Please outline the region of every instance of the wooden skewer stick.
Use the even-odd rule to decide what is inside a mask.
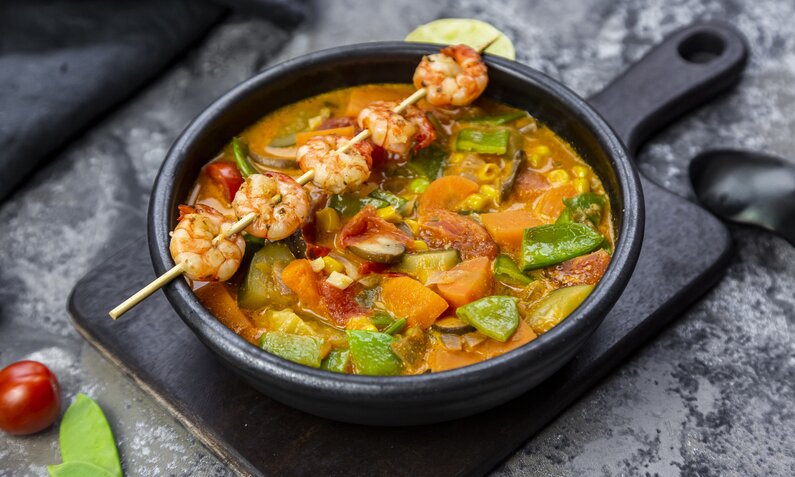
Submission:
[[[185,272],[183,264],[179,263],[109,312],[110,318],[116,319],[147,297]],[[256,220],[258,214],[251,212],[239,220],[224,232],[213,239],[213,244],[216,245],[221,238],[228,237],[243,231]],[[426,88],[421,88],[405,99],[392,110],[394,113],[401,114],[410,106],[416,103],[426,96],[427,92]],[[342,153],[347,152],[352,146],[370,137],[370,130],[364,129],[336,151]],[[314,178],[315,171],[311,169],[296,179],[296,182],[303,186]],[[500,33],[491,40],[477,50],[480,54],[500,38]],[[272,204],[280,203],[281,197],[279,193],[271,199]]]

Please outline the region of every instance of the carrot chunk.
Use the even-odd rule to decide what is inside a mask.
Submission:
[[[328,316],[328,311],[323,301],[319,288],[319,279],[316,273],[313,271],[309,261],[305,259],[300,259],[293,261],[284,268],[282,272],[282,281],[298,296],[302,303],[314,311],[324,316]]]
[[[237,301],[230,290],[224,283],[218,282],[212,282],[194,291],[200,302],[227,327],[248,341],[254,344],[258,343],[259,336],[263,330],[254,327],[252,323],[243,313],[238,306]]]
[[[554,222],[558,218],[565,207],[563,200],[565,198],[571,198],[577,195],[577,191],[571,183],[548,190],[541,195],[535,205],[535,212],[540,216],[548,220],[548,222]]]
[[[410,326],[428,329],[435,321],[448,307],[448,303],[442,297],[423,285],[418,281],[408,277],[399,277],[386,279],[382,285],[381,298],[388,310],[399,318],[406,318]]]
[[[427,212],[434,209],[442,209],[451,210],[468,196],[478,191],[479,187],[477,183],[464,177],[458,176],[444,176],[433,181],[419,198],[418,205],[418,210],[420,214]]]
[[[502,247],[507,248],[518,249],[521,244],[524,229],[538,226],[544,223],[531,213],[524,210],[509,210],[509,211],[481,214],[480,216],[482,223],[496,243]]]
[[[480,257],[467,260],[444,272],[439,272],[442,276],[437,286],[438,293],[453,307],[460,307],[485,296],[490,292],[492,283],[491,274],[491,261],[486,257]]]

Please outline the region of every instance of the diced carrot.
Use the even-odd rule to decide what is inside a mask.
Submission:
[[[565,205],[562,200],[565,198],[571,198],[577,195],[577,191],[571,183],[568,183],[563,186],[551,189],[542,194],[536,203],[535,208],[536,213],[541,217],[545,219],[549,222],[554,222],[559,216],[564,209]]]
[[[464,177],[458,176],[444,176],[433,181],[419,198],[418,205],[419,214],[435,209],[442,209],[451,210],[468,196],[478,191],[479,187],[477,183]]]
[[[212,282],[196,290],[195,293],[200,302],[224,325],[250,342],[257,344],[260,335],[262,330],[254,327],[252,323],[244,314],[237,305],[237,300],[232,294],[231,290],[223,283],[219,282]]]
[[[522,319],[520,319],[518,328],[510,338],[505,342],[501,342],[488,338],[474,350],[483,355],[485,360],[505,353],[521,346],[535,339],[537,336],[530,326]]]
[[[435,321],[448,307],[448,303],[440,296],[418,281],[408,277],[387,278],[383,283],[381,293],[381,298],[386,308],[398,318],[406,318],[409,325],[426,329],[430,327]]]
[[[516,249],[520,247],[523,235],[524,229],[541,225],[545,223],[529,212],[524,210],[510,210],[508,211],[480,214],[481,222],[497,244],[502,247]]]
[[[345,115],[356,117],[362,109],[371,103],[377,101],[401,101],[407,94],[397,89],[374,85],[368,85],[353,89],[350,96]]]
[[[437,289],[439,294],[453,307],[460,307],[485,296],[490,292],[492,283],[491,274],[491,260],[485,256],[467,260],[455,266],[445,273],[450,279],[438,284]]]
[[[319,289],[319,279],[316,273],[312,269],[309,260],[303,259],[293,261],[284,268],[282,272],[282,281],[298,296],[302,303],[317,313],[328,317],[328,311],[322,299]]]
[[[432,372],[437,372],[449,370],[474,364],[484,360],[484,357],[477,353],[462,351],[454,351],[446,349],[442,347],[434,347],[429,355],[428,362],[429,367]]]
[[[316,130],[305,132],[296,133],[296,146],[299,147],[305,144],[309,139],[313,137],[331,135],[333,134],[349,138],[354,136],[354,126],[347,126],[344,127],[320,130]]]

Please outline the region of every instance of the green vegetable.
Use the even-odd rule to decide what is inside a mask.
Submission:
[[[84,462],[71,462],[58,465],[47,466],[50,477],[112,477],[116,475],[102,468],[92,464]]]
[[[394,267],[395,271],[408,274],[425,281],[428,272],[433,271],[446,271],[451,269],[461,261],[458,251],[454,249],[423,252],[418,253],[404,254],[400,263]]]
[[[405,329],[407,322],[407,318],[402,318],[397,320],[382,331],[387,334],[392,335],[399,333]]]
[[[336,210],[345,218],[350,218],[360,211],[365,205],[372,205],[377,209],[385,207],[390,205],[390,203],[384,200],[374,197],[367,197],[361,198],[352,194],[334,194],[329,200],[328,206]]]
[[[447,155],[445,151],[434,144],[421,150],[414,156],[407,166],[416,173],[431,180],[438,178],[442,171],[445,159]]]
[[[265,243],[265,239],[258,237],[252,235],[244,232],[243,237],[245,242],[247,246],[250,246],[258,248],[262,247]]]
[[[456,150],[459,151],[501,155],[507,153],[510,136],[509,130],[504,128],[494,129],[465,128],[459,131],[456,141]]]
[[[239,138],[235,137],[232,142],[235,159],[236,164],[242,175],[245,178],[253,174],[257,174],[258,172],[250,162],[248,158],[247,147]]]
[[[281,332],[268,332],[263,334],[260,341],[260,347],[264,350],[288,360],[311,367],[318,368],[321,364],[321,351],[324,341],[322,338],[311,336],[305,336]]]
[[[388,205],[392,205],[396,209],[400,209],[406,204],[407,200],[391,192],[379,188],[372,191],[369,195],[370,198],[373,198],[387,202]]]
[[[535,332],[539,334],[543,333],[555,326],[570,314],[584,301],[594,288],[594,285],[579,285],[558,289],[552,292],[540,301],[533,310],[528,319],[528,323]]]
[[[346,332],[349,343],[352,361],[357,374],[372,375],[394,375],[399,374],[401,367],[401,360],[392,352],[391,343],[395,340],[391,335],[379,332],[363,330],[349,330]]]
[[[592,251],[599,247],[605,239],[590,227],[577,223],[563,223],[561,224],[551,224],[525,229],[522,242],[520,256],[520,270],[525,271],[557,264]]]
[[[396,321],[390,314],[382,312],[377,312],[372,316],[371,321],[374,326],[380,330],[386,329]]]
[[[513,285],[523,286],[527,285],[533,281],[532,279],[523,274],[515,263],[508,255],[500,254],[495,259],[493,266],[493,273],[495,278],[505,283]]]
[[[63,477],[96,475],[102,477],[106,475],[119,477],[123,475],[118,453],[110,425],[100,407],[90,398],[82,394],[78,394],[74,402],[67,410],[62,419],[60,429],[60,445],[63,464],[48,467],[49,474],[54,477]],[[96,466],[102,470],[96,473],[90,473]]]
[[[570,220],[579,223],[585,223],[586,220],[596,225],[600,223],[605,204],[605,197],[592,193],[584,193],[571,198],[562,199],[569,214]]]
[[[281,272],[295,257],[286,244],[279,242],[266,244],[253,255],[248,271],[238,293],[238,305],[243,308],[254,309],[270,304],[283,305],[289,304],[289,294],[285,294],[283,285],[281,285]]]
[[[335,349],[330,351],[327,357],[321,362],[321,369],[333,372],[344,373],[348,370],[350,363],[350,350],[346,349]]]
[[[565,224],[572,223],[571,214],[570,210],[568,208],[564,208],[555,223],[558,224]]]
[[[511,122],[522,117],[527,116],[527,113],[523,111],[515,111],[498,115],[476,117],[463,119],[462,122],[473,123],[477,123],[495,125],[500,125]]]
[[[498,341],[505,342],[511,337],[518,327],[520,318],[517,306],[518,298],[496,295],[483,298],[458,308],[455,313],[461,320],[473,326],[481,333]]]
[[[425,177],[414,178],[409,184],[408,187],[409,192],[416,194],[420,194],[424,192],[430,184],[430,180]]]

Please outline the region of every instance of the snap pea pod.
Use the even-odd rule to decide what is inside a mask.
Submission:
[[[578,223],[557,223],[525,229],[521,247],[519,268],[524,271],[535,269],[557,264],[592,251],[599,247],[605,239],[591,227]]]
[[[456,141],[456,151],[473,152],[487,154],[505,154],[508,149],[508,144],[510,137],[510,132],[505,128],[495,129],[466,128],[459,131]]]
[[[508,255],[500,254],[495,259],[493,266],[493,273],[495,278],[505,283],[521,286],[529,285],[533,280],[522,273],[516,264]]]
[[[247,149],[246,145],[242,143],[242,142],[239,138],[235,137],[232,142],[234,156],[236,164],[242,175],[245,178],[253,174],[257,174],[258,172],[254,166],[250,162],[248,158]]]
[[[392,350],[391,345],[395,338],[388,334],[379,332],[364,330],[349,330],[346,332],[350,348],[351,360],[357,374],[372,375],[395,375],[400,373],[402,363]]]
[[[571,198],[562,199],[566,207],[564,213],[568,212],[569,220],[573,222],[583,223],[587,220],[596,225],[600,223],[605,204],[605,197],[592,193],[584,193]]]
[[[260,343],[260,347],[264,350],[288,360],[311,367],[318,368],[321,364],[321,352],[324,341],[321,337],[305,336],[281,332],[267,332],[262,335]]]
[[[517,305],[519,299],[512,297],[495,295],[483,298],[458,308],[455,313],[461,320],[473,326],[481,333],[498,341],[505,342],[511,337],[518,327],[520,318]]]
[[[98,466],[85,462],[69,462],[63,464],[48,466],[48,470],[50,477],[114,477],[114,474]]]

